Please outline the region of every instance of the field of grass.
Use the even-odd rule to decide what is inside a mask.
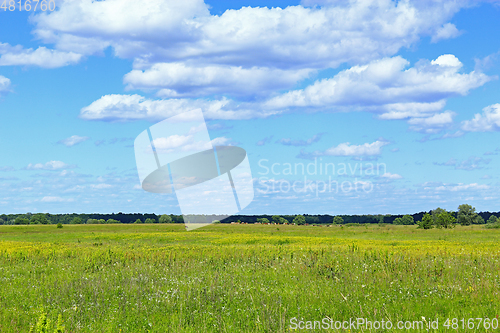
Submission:
[[[361,317],[370,320],[402,321],[439,320],[441,328],[424,332],[484,332],[486,329],[446,329],[442,325],[447,318],[498,318],[500,311],[500,229],[486,229],[482,226],[421,230],[413,226],[374,225],[354,227],[331,227],[276,225],[213,225],[186,233],[183,225],[150,224],[146,225],[65,225],[61,230],[52,225],[0,226],[0,332],[28,332],[44,314],[52,322],[52,333],[59,314],[67,332],[290,332],[290,319],[317,321],[327,318],[337,321]],[[391,330],[362,330],[368,332],[400,332],[395,328]]]

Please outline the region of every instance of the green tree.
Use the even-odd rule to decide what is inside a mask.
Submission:
[[[475,208],[468,204],[463,204],[458,206],[457,219],[457,223],[458,223],[464,226],[467,226],[472,224],[475,223],[476,219],[478,215]]]
[[[99,219],[98,222],[98,224],[105,224],[106,222],[106,220],[104,219]]]
[[[95,219],[88,219],[86,223],[87,224],[98,224],[99,222],[99,220]]]
[[[134,223],[136,224],[143,223],[143,221],[142,220],[138,218]]]
[[[418,228],[425,229],[429,229],[433,228],[434,224],[434,222],[432,217],[429,213],[425,213],[421,221],[418,222]]]
[[[152,223],[156,223],[156,220],[151,218],[147,218],[144,223],[149,223],[147,224]]]
[[[398,225],[402,225],[403,223],[403,219],[400,217],[398,217],[394,219],[393,224]]]
[[[455,225],[454,224],[456,221],[455,217],[452,216],[451,213],[445,211],[440,213],[437,217],[435,221],[436,226],[439,228],[451,228]]]
[[[495,215],[491,215],[488,220],[487,223],[490,224],[496,223],[498,220],[498,219]]]
[[[38,214],[32,215],[30,219],[30,224],[48,224],[49,222],[45,214],[39,213]]]
[[[304,216],[302,215],[298,215],[293,219],[293,223],[297,224],[298,225],[302,225],[306,223],[306,220]]]
[[[24,217],[19,216],[14,220],[14,224],[19,225],[25,225],[29,224],[29,220],[28,219]]]
[[[278,215],[276,215],[272,216],[272,218],[273,222],[279,224],[281,219],[282,218]]]
[[[477,215],[474,219],[473,223],[476,224],[484,224],[486,223],[484,219],[479,215]]]
[[[171,223],[173,222],[171,217],[168,215],[165,214],[161,215],[159,219],[159,223]]]
[[[259,223],[266,224],[271,222],[266,218],[257,218],[256,222],[257,221]]]
[[[109,219],[105,222],[108,224],[117,224],[121,222],[115,219]]]
[[[306,222],[306,223],[311,224],[318,224],[320,222],[319,217],[315,216],[305,216]]]
[[[72,221],[69,223],[74,224],[82,224],[82,221],[80,217],[74,217]]]
[[[343,224],[344,222],[343,218],[342,217],[337,215],[337,216],[334,217],[332,221],[332,224]]]
[[[435,226],[436,224],[437,216],[442,213],[445,212],[446,212],[446,210],[439,207],[431,211],[431,215],[433,219]]]
[[[413,216],[409,215],[404,215],[402,218],[402,224],[405,225],[411,225],[415,224],[415,222]]]

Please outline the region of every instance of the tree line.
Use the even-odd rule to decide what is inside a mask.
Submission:
[[[418,224],[419,228],[428,229],[435,227],[440,228],[450,228],[457,224],[463,225],[480,224],[492,224],[499,223],[500,212],[476,212],[475,208],[467,204],[463,204],[458,207],[457,211],[448,211],[439,207],[430,211],[425,211],[413,214],[399,215],[388,214],[384,215],[311,215],[307,214],[299,215],[235,215],[224,219],[221,223],[231,223],[235,222],[246,223],[258,223],[295,224],[300,225],[311,224],[378,224],[383,223],[405,225],[413,225]],[[46,213],[4,214],[0,215],[0,224],[11,225],[40,224],[85,224],[146,223],[184,223],[182,215],[166,214],[121,213],[114,214],[52,214]]]

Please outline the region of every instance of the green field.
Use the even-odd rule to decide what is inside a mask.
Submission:
[[[424,230],[411,226],[384,225],[329,227],[280,225],[213,225],[190,232],[184,231],[184,226],[172,224],[123,225],[65,225],[60,229],[52,225],[0,226],[0,332],[27,332],[38,323],[40,330],[45,313],[53,333],[58,316],[62,318],[65,332],[290,332],[290,319],[314,321],[330,318],[335,321],[363,318],[374,321],[389,320],[395,325],[397,321],[439,321],[440,329],[407,330],[427,332],[485,332],[484,327],[471,329],[447,329],[442,325],[447,319],[498,318],[500,314],[500,229],[486,229],[482,226]],[[349,332],[398,332],[402,330],[394,329],[360,329]],[[336,328],[322,331],[350,331]]]

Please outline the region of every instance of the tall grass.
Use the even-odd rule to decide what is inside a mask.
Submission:
[[[475,227],[459,227],[449,230],[418,230],[413,226],[330,227],[257,225],[215,225],[187,233],[181,225],[68,225],[61,229],[51,226],[0,226],[0,332],[25,332],[36,326],[42,312],[55,324],[59,314],[67,332],[288,332],[291,317],[316,320],[328,317],[337,320],[360,317],[376,320],[419,320],[423,317],[431,319],[493,317],[499,316],[500,264],[500,230]]]

